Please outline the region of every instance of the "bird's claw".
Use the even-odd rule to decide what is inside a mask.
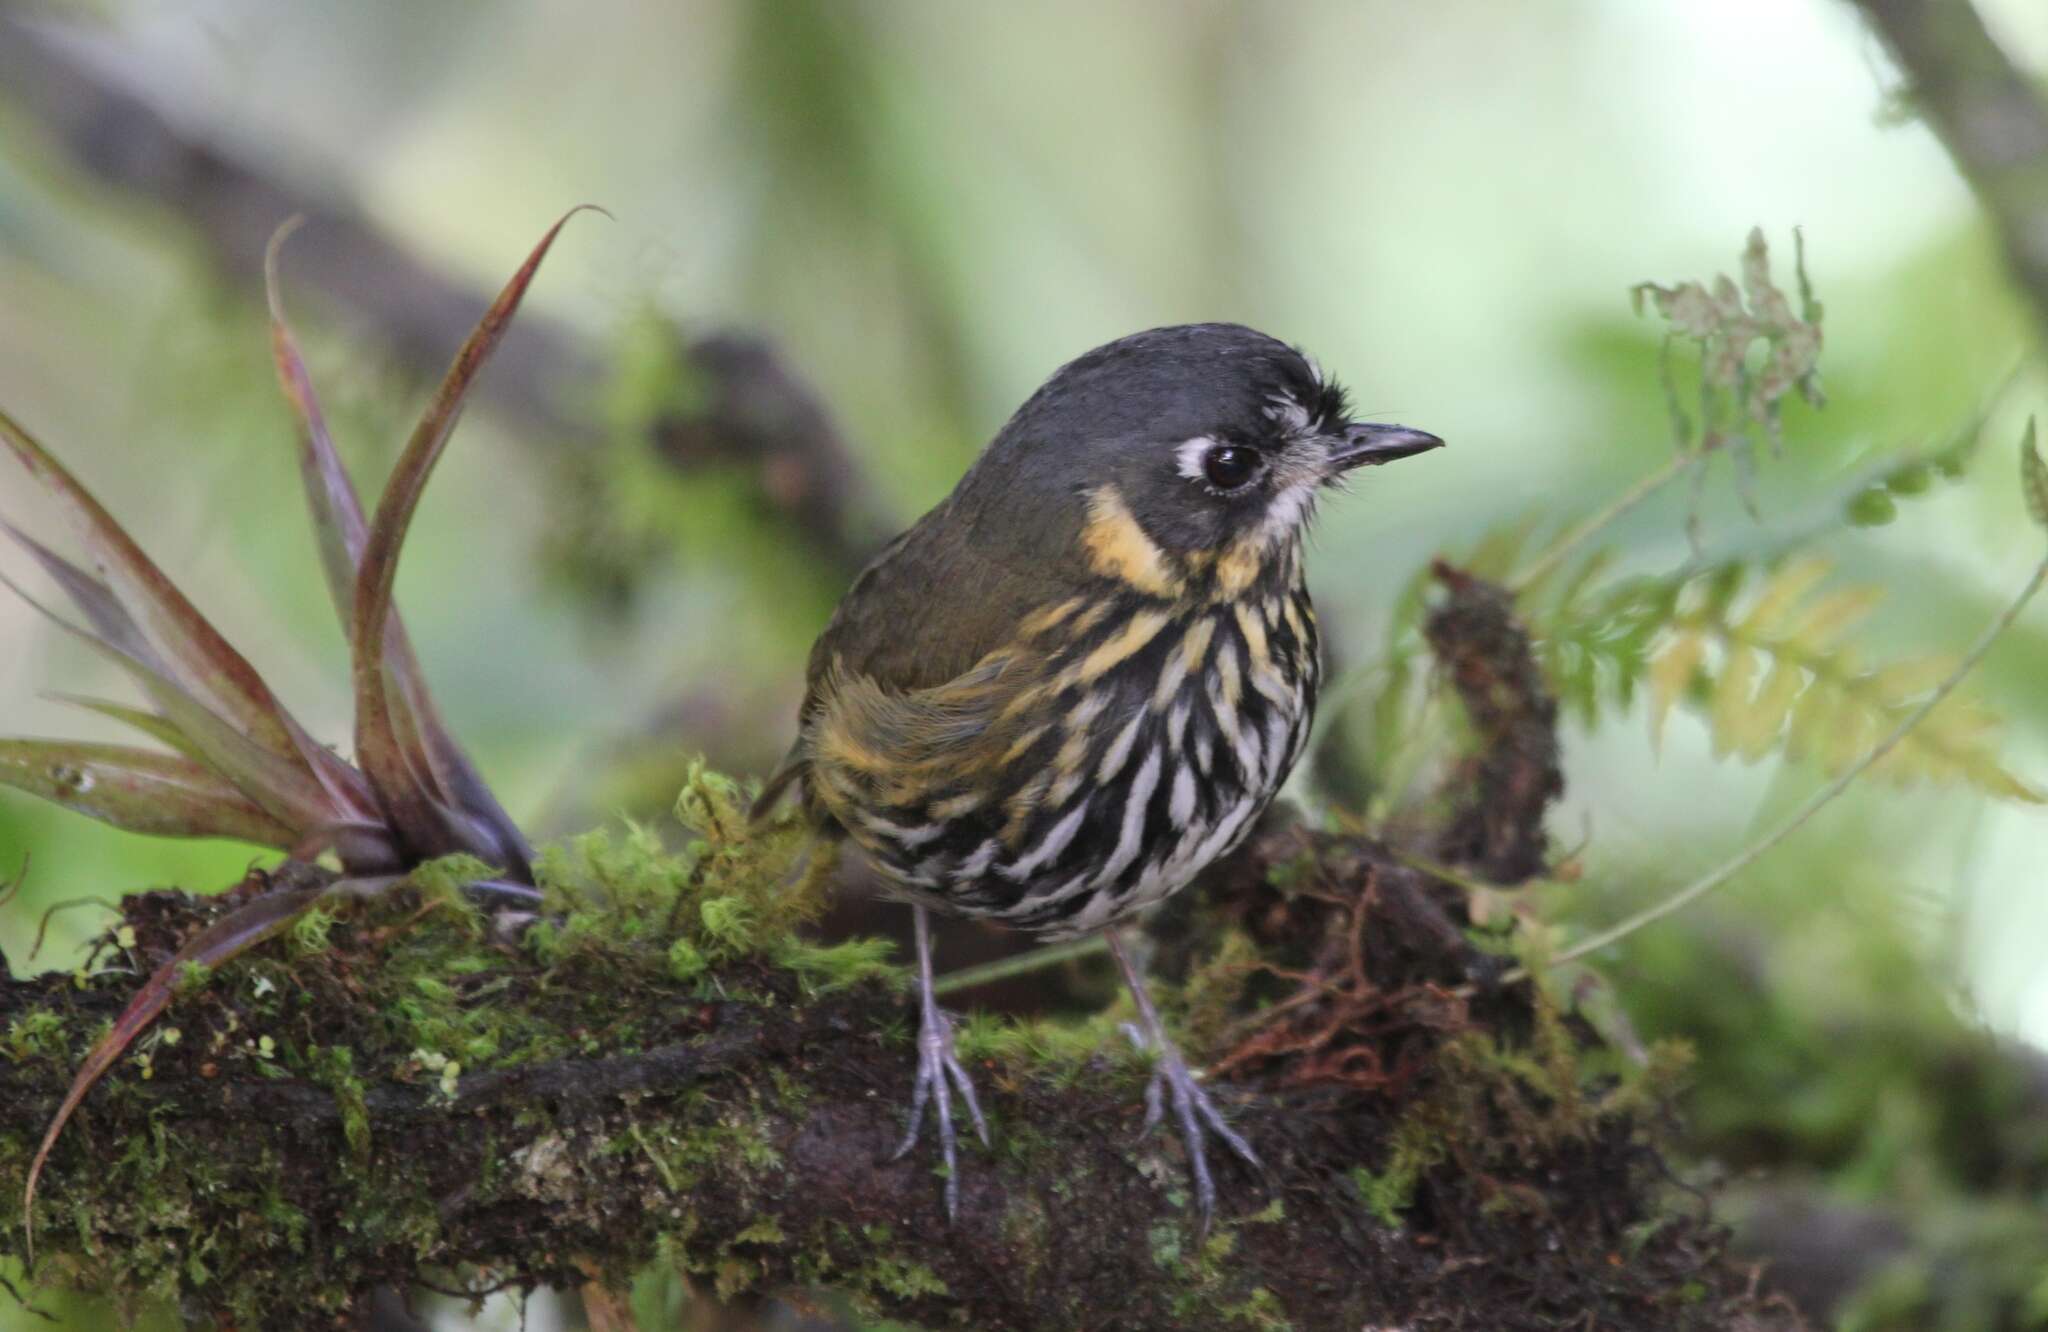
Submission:
[[[1146,1114],[1141,1132],[1149,1133],[1163,1120],[1166,1100],[1169,1094],[1195,1182],[1200,1232],[1206,1234],[1214,1212],[1217,1191],[1205,1156],[1205,1125],[1239,1157],[1257,1170],[1264,1168],[1246,1138],[1228,1125],[1173,1043],[1163,1042],[1156,1052],[1154,1070],[1145,1094]],[[1141,1052],[1154,1050],[1154,1045],[1134,1023],[1123,1024],[1124,1033]]]
[[[906,1156],[918,1141],[928,1105],[936,1108],[937,1128],[945,1171],[944,1198],[949,1219],[957,1219],[959,1191],[956,1138],[953,1125],[952,1096],[948,1083],[959,1092],[975,1131],[985,1148],[991,1140],[969,1075],[955,1053],[950,1019],[932,1003],[926,1004],[918,1040],[918,1068],[905,1136],[889,1159],[896,1162]]]

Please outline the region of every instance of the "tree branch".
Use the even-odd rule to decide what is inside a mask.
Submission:
[[[174,213],[203,241],[225,279],[252,291],[262,279],[266,246],[278,226],[295,215],[309,219],[290,249],[290,282],[310,287],[373,331],[403,364],[434,364],[465,336],[489,294],[448,277],[406,252],[345,204],[268,175],[183,132],[79,53],[79,44],[0,11],[0,96],[42,129],[46,143],[97,183]],[[677,332],[675,373],[702,387],[700,407],[667,413],[649,424],[650,445],[680,467],[715,461],[748,467],[766,510],[777,515],[830,567],[850,578],[879,545],[883,527],[860,463],[813,387],[762,337],[731,331],[689,337]],[[477,395],[538,439],[587,446],[594,436],[575,408],[602,373],[600,358],[571,328],[530,311],[507,334]]]
[[[1996,42],[1969,0],[1852,0],[1886,43],[1908,79],[1911,99],[1972,186],[2000,234],[2014,274],[2031,301],[2040,327],[2048,333],[2048,106]]]
[[[1224,1092],[1270,1173],[1226,1172],[1224,1217],[1206,1240],[1193,1231],[1177,1141],[1137,1135],[1143,1070],[1107,1021],[1088,1029],[972,1023],[961,1039],[997,1133],[994,1151],[967,1153],[959,1223],[946,1224],[929,1153],[891,1163],[911,1058],[899,980],[854,948],[824,954],[766,927],[782,898],[714,909],[752,851],[714,846],[710,871],[602,844],[586,856],[612,887],[561,896],[563,914],[515,947],[496,940],[453,899],[424,890],[345,910],[185,994],[141,1051],[94,1093],[55,1155],[38,1204],[39,1278],[133,1297],[168,1297],[239,1326],[310,1325],[381,1285],[577,1285],[669,1261],[719,1293],[833,1287],[894,1318],[994,1327],[1543,1327],[1596,1310],[1608,1326],[1796,1328],[1751,1295],[1704,1214],[1660,1202],[1656,1079],[1623,1089],[1577,1070],[1576,1039],[1522,987],[1460,1002],[1449,991],[1488,967],[1460,933],[1463,896],[1398,865],[1376,843],[1277,829],[1186,901],[1170,956],[1190,1037],[1232,1071]],[[10,981],[1,989],[0,1186],[18,1188],[28,1148],[88,1041],[126,996],[129,976],[105,970],[80,987],[69,976]],[[107,956],[151,967],[223,902],[157,892],[132,899]],[[722,937],[695,928],[695,918],[762,922],[737,954],[692,971]]]

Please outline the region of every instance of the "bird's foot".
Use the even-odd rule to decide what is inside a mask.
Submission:
[[[1263,1167],[1247,1140],[1228,1125],[1174,1044],[1161,1036],[1156,1042],[1135,1024],[1125,1024],[1122,1029],[1137,1049],[1155,1053],[1154,1071],[1146,1092],[1146,1112],[1143,1131],[1148,1133],[1162,1121],[1169,1097],[1195,1182],[1200,1233],[1206,1234],[1215,1209],[1216,1189],[1206,1158],[1205,1137],[1212,1131],[1240,1158],[1257,1170]]]
[[[948,1219],[957,1219],[959,1192],[956,1139],[953,1122],[952,1089],[957,1088],[979,1139],[986,1148],[991,1140],[969,1075],[955,1054],[951,1021],[927,992],[924,998],[922,1023],[918,1039],[918,1067],[906,1133],[890,1160],[902,1160],[918,1142],[928,1105],[936,1108],[937,1129],[945,1171],[944,1196]]]

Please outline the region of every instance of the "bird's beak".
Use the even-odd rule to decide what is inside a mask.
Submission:
[[[1376,465],[1408,457],[1441,447],[1445,444],[1441,438],[1425,432],[1397,425],[1364,423],[1354,423],[1346,426],[1327,454],[1327,466],[1332,476],[1366,465]]]

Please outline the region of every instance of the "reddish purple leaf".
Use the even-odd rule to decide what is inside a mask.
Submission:
[[[552,225],[467,338],[393,470],[361,554],[352,608],[357,760],[402,836],[420,855],[462,849],[510,862],[506,868],[528,878],[530,852],[523,837],[480,781],[456,794],[460,810],[441,800],[407,756],[393,702],[393,677],[385,653],[399,553],[423,491],[458,419],[469,388],[499,342],[558,233],[576,208]],[[479,847],[474,837],[486,830],[497,848]]]
[[[367,537],[367,525],[357,492],[336,451],[316,391],[283,312],[277,269],[279,246],[304,219],[296,217],[277,229],[265,254],[265,277],[270,316],[273,362],[298,428],[300,469],[314,525],[324,575],[345,634],[351,631],[356,572]]]
[[[127,602],[139,608],[141,616],[175,664],[175,674],[194,692],[213,703],[249,735],[281,753],[292,753],[290,736],[275,699],[250,665],[220,636],[95,499],[62,465],[11,418],[0,412],[0,439],[20,464],[70,518],[100,572]]]
[[[331,890],[324,887],[275,890],[235,909],[188,940],[171,959],[157,969],[131,999],[108,1033],[86,1057],[45,1133],[29,1170],[24,1193],[25,1242],[29,1260],[33,1264],[33,1203],[40,1174],[60,1134],[88,1092],[171,1001],[186,963],[217,967],[282,932]]]
[[[299,838],[293,829],[266,813],[213,771],[190,758],[116,745],[0,738],[0,784],[21,790],[132,832],[175,837],[224,837],[289,851]]]
[[[395,607],[385,620],[384,669],[396,690],[388,699],[394,742],[440,833],[432,850],[467,850],[522,869],[530,852],[439,714]],[[273,356],[282,387],[298,425],[300,470],[318,539],[324,574],[346,634],[354,640],[353,605],[358,571],[368,534],[358,494],[335,448],[314,385],[283,312],[277,262],[280,245],[297,225],[297,219],[278,229],[266,253],[266,285],[270,308]]]
[[[106,587],[45,549],[14,532],[50,570],[102,632],[94,633],[74,626],[1,576],[0,583],[8,586],[29,605],[127,670],[204,763],[280,821],[305,831],[354,818],[303,768],[251,741],[166,674]]]
[[[336,755],[313,741],[282,707],[251,665],[219,634],[83,486],[12,418],[0,411],[0,444],[69,516],[106,587],[162,656],[164,673],[259,746],[310,772],[337,801],[348,803],[360,816],[375,813],[357,776]]]
[[[175,751],[195,759],[201,758],[184,734],[166,718],[147,711],[110,701],[60,692],[47,692],[44,697],[102,715],[146,734]]]

